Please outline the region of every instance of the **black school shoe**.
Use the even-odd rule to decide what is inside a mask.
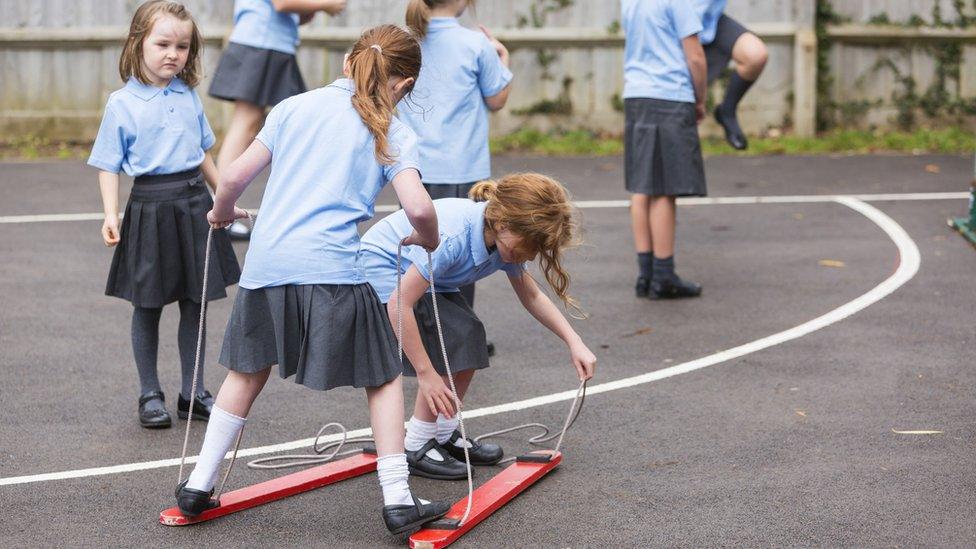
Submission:
[[[719,106],[714,109],[713,114],[716,120],[723,128],[727,142],[736,150],[744,150],[748,148],[748,142],[737,121],[734,114],[730,116],[725,114]]]
[[[244,223],[240,220],[236,220],[226,228],[227,233],[231,240],[244,241],[249,241],[251,236],[252,228]]]
[[[212,499],[213,489],[206,492],[201,490],[186,488],[187,480],[185,480],[178,485],[175,494],[178,508],[183,515],[189,517],[195,517],[208,510],[220,507],[219,501]]]
[[[636,297],[641,298],[648,298],[650,294],[650,289],[651,279],[644,277],[638,277],[636,283],[635,287],[635,291]]]
[[[172,422],[170,414],[165,408],[165,399],[164,394],[160,391],[150,391],[140,396],[138,401],[139,405],[139,421],[142,428],[153,429],[167,428],[171,427]],[[158,404],[149,404],[159,400]]]
[[[424,504],[414,496],[413,504],[397,505],[385,505],[382,512],[385,525],[392,534],[399,534],[416,529],[425,524],[443,517],[449,510],[452,504],[445,502],[432,502]]]
[[[208,421],[214,404],[214,398],[208,390],[197,394],[193,401],[192,419]],[[178,401],[178,417],[181,419],[187,419],[190,411],[190,402],[180,394]]]
[[[459,461],[453,457],[449,451],[440,446],[435,439],[430,439],[423,447],[414,452],[406,451],[408,470],[413,475],[439,480],[462,480],[467,479],[467,468],[464,462]],[[443,461],[438,461],[426,455],[430,449],[435,449],[443,457]]]
[[[662,280],[651,280],[648,297],[653,300],[664,299],[672,299],[696,297],[700,296],[703,288],[698,284],[683,280],[676,275],[671,278]]]
[[[468,449],[469,458],[472,465],[484,466],[497,464],[503,458],[503,449],[498,445],[490,443],[483,443],[477,442],[469,438],[467,441],[471,445]],[[450,439],[446,444],[442,446],[448,453],[463,465],[464,461],[464,449],[454,443],[461,440],[461,433],[456,429],[452,434]]]

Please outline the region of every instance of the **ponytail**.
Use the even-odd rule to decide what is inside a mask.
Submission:
[[[389,90],[390,77],[417,78],[420,70],[421,56],[419,43],[408,33],[394,25],[382,25],[365,31],[353,47],[349,57],[350,76],[356,85],[351,103],[375,139],[375,157],[379,163],[387,165],[393,162],[388,145],[388,132],[396,106],[395,101]]]
[[[498,184],[492,180],[485,180],[478,183],[472,187],[469,192],[469,198],[477,202],[485,202],[494,198],[498,190]]]
[[[433,2],[430,0],[410,0],[406,12],[406,25],[417,40],[423,40],[426,35],[431,16],[431,9]]]

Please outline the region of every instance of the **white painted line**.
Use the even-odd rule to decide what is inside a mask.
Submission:
[[[822,203],[835,201],[837,197],[846,197],[868,202],[889,201],[960,200],[969,199],[969,192],[932,192],[928,193],[864,194],[842,195],[796,195],[774,196],[712,197],[678,198],[678,205],[684,206],[705,205],[718,205],[792,203]],[[104,219],[103,213],[79,213],[77,214],[57,214],[0,216],[0,224],[15,224],[49,222],[96,221]],[[585,200],[574,202],[579,209],[623,208],[629,206],[629,200]],[[388,204],[375,206],[375,211],[379,213],[389,213],[399,210],[399,205]],[[252,210],[256,215],[259,210]]]
[[[695,360],[652,372],[589,387],[587,393],[593,395],[641,385],[708,367],[799,338],[842,320],[885,298],[914,277],[920,267],[920,253],[915,243],[899,224],[878,209],[860,200],[849,197],[836,197],[832,200],[851,208],[865,216],[881,228],[895,244],[899,253],[899,264],[894,274],[863,295],[821,316],[793,328],[723,351]],[[23,476],[0,478],[0,486],[33,483],[104,475],[178,466],[179,458],[161,460]],[[531,408],[573,399],[577,393],[575,389],[548,395],[466,411],[465,418],[482,417]],[[313,437],[290,442],[241,450],[238,455],[243,457],[274,453],[308,447],[314,443]],[[369,435],[372,430],[365,428],[347,432],[350,437]],[[339,440],[339,434],[320,438],[321,443]],[[187,459],[191,464],[197,460],[195,456]]]

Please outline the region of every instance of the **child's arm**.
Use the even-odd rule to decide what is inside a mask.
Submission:
[[[569,348],[574,366],[581,381],[592,378],[596,362],[596,357],[588,348],[566,319],[547,296],[540,290],[535,282],[527,272],[523,272],[520,277],[508,277],[514,290],[525,309],[542,324],[564,341]]]
[[[318,11],[323,11],[332,16],[340,14],[346,8],[347,0],[271,0],[276,11],[298,13],[301,15],[313,14]]]
[[[98,175],[100,189],[105,217],[101,231],[105,245],[109,247],[117,245],[120,240],[118,196],[119,186],[119,177],[117,173],[100,170]]]
[[[401,171],[393,178],[392,183],[398,199],[414,230],[412,234],[403,241],[404,245],[419,245],[430,251],[435,250],[439,243],[438,223],[436,213],[431,198],[424,188],[417,170],[410,168]]]
[[[402,344],[404,352],[417,373],[419,389],[434,416],[440,413],[453,418],[454,410],[452,393],[435,369],[422,343],[418,326],[413,310],[414,305],[422,297],[429,287],[428,281],[424,279],[415,266],[411,266],[401,280],[402,305]],[[388,313],[395,331],[397,320],[397,295],[395,291],[387,303]]]
[[[489,109],[494,112],[502,109],[507,102],[511,88],[511,81],[498,93],[490,97],[485,97],[485,102]],[[484,33],[495,49],[499,57],[502,64],[506,67],[510,67],[510,57],[509,52],[505,46],[493,36],[489,30],[483,25],[479,25],[480,29]]]
[[[700,123],[705,118],[705,104],[707,89],[707,65],[704,51],[697,34],[682,39],[682,44],[694,87],[696,102],[697,119]]]
[[[255,140],[238,158],[231,163],[221,175],[220,182],[217,186],[214,207],[208,214],[208,220],[213,228],[223,228],[229,225],[236,219],[247,217],[247,212],[235,205],[240,196],[256,175],[270,163],[272,156],[271,152],[260,140]]]
[[[214,162],[211,154],[207,152],[203,161],[200,168],[208,185],[210,186],[214,193],[216,193],[219,181],[219,173]]]

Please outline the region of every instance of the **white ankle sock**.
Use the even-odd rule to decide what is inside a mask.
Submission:
[[[383,493],[384,505],[405,505],[413,503],[408,481],[408,468],[405,454],[392,454],[377,457],[377,471],[381,488]]]
[[[196,466],[188,479],[186,487],[208,492],[214,486],[219,469],[224,457],[234,444],[238,435],[244,427],[246,419],[238,417],[223,410],[215,405],[212,409],[203,443]]]
[[[459,422],[458,417],[448,418],[441,414],[439,414],[437,418],[437,431],[436,438],[439,444],[444,445],[448,443],[454,431],[458,428]]]
[[[408,451],[414,452],[420,449],[430,440],[436,438],[438,427],[437,422],[426,422],[412,416],[407,425],[404,447]],[[426,454],[429,458],[439,461],[444,461],[443,456],[436,449],[431,449]]]

